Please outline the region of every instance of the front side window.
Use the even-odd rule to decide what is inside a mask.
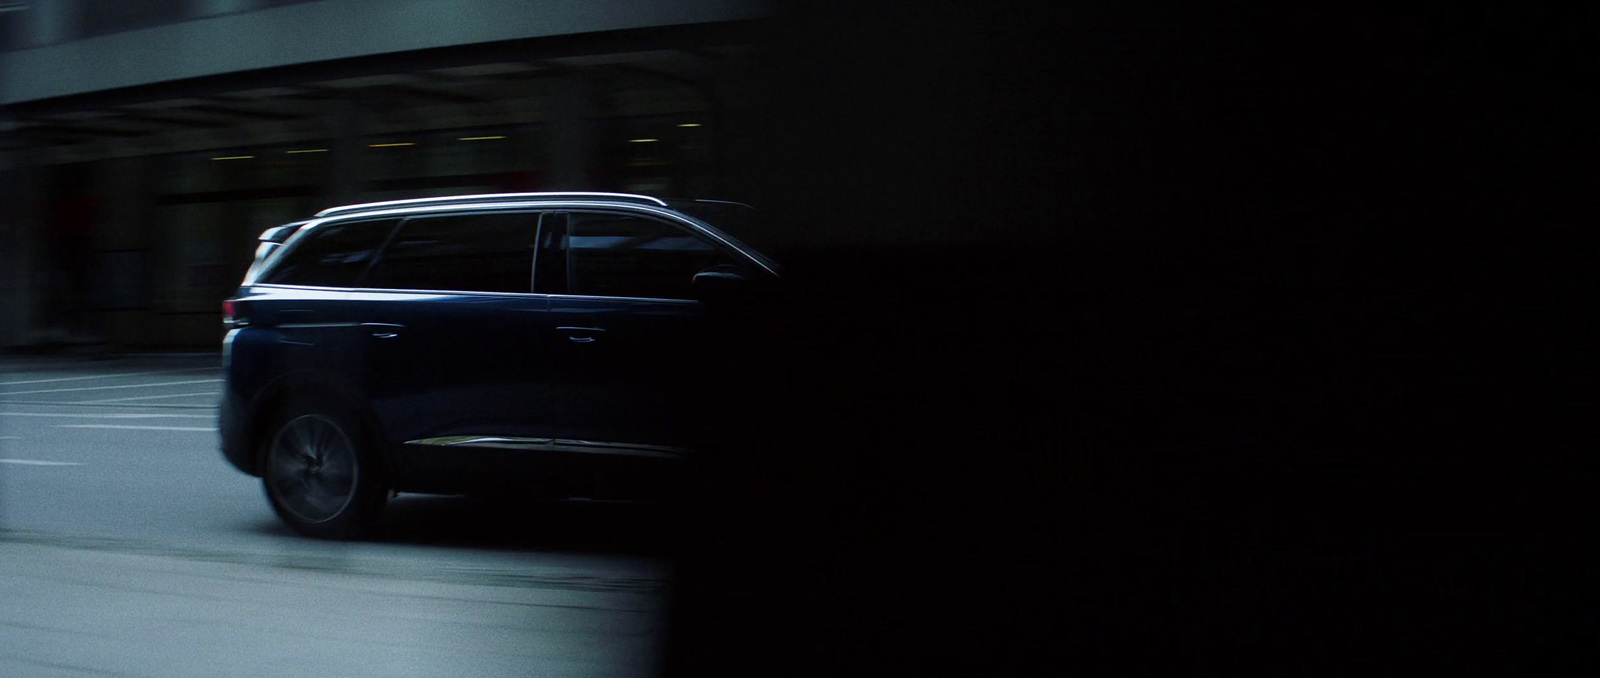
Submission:
[[[398,222],[393,219],[374,220],[320,224],[299,235],[300,241],[258,282],[272,284],[336,287],[350,287],[356,285]]]
[[[493,213],[410,218],[405,221],[364,283],[365,287],[388,289],[527,293],[532,291],[534,248],[538,213]]]
[[[691,282],[695,274],[714,265],[732,263],[732,259],[699,235],[679,226],[649,218],[619,214],[574,212],[570,216],[568,244],[567,276],[569,293],[577,295],[681,299],[693,299]]]

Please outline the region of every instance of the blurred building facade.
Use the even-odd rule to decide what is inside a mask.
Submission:
[[[0,3],[0,164],[6,206],[0,227],[0,348],[83,343],[131,348],[215,347],[221,334],[219,302],[236,288],[261,230],[337,204],[464,193],[548,190],[613,190],[686,197],[738,197],[740,171],[727,160],[746,108],[739,102],[752,58],[751,29],[768,15],[764,3],[748,0],[676,0],[672,2],[475,0],[8,0]]]

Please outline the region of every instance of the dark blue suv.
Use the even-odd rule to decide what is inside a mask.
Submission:
[[[777,264],[696,215],[742,212],[737,204],[603,193],[531,193],[429,198],[331,208],[310,219],[266,231],[238,295],[225,301],[225,388],[220,417],[223,455],[239,470],[260,478],[273,509],[294,530],[313,537],[354,538],[370,532],[391,493],[461,494],[504,490],[538,498],[644,501],[661,499],[702,423],[685,391],[714,370],[719,326],[780,282]]]

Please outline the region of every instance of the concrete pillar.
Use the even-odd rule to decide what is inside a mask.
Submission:
[[[79,11],[79,5],[85,0],[45,0],[31,3],[29,9],[23,13],[25,17],[19,41],[24,46],[39,46],[59,43],[72,38],[73,26]]]
[[[0,154],[0,203],[4,208],[0,210],[0,242],[6,243],[6,247],[0,247],[0,349],[21,343],[22,312],[21,279],[22,269],[26,261],[22,245],[23,236],[20,225],[19,185],[21,169],[18,159],[19,152],[12,150]]]
[[[549,171],[548,190],[597,190],[596,182],[600,180],[603,160],[601,156],[601,124],[599,118],[601,107],[598,88],[590,79],[572,75],[559,89],[552,107],[554,113],[550,139]]]
[[[42,256],[40,239],[42,227],[37,196],[42,188],[38,142],[26,133],[18,135],[19,147],[9,154],[10,160],[4,171],[3,202],[6,207],[0,215],[0,238],[6,245],[0,248],[0,346],[17,346],[32,343],[36,337],[44,271],[41,267]]]

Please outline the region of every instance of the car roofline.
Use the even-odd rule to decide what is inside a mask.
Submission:
[[[662,199],[638,194],[599,192],[537,192],[533,193],[506,193],[465,195],[386,201],[331,207],[317,213],[314,218],[340,216],[412,206],[432,206],[486,202],[531,202],[552,200],[589,199],[668,207],[668,203]]]

